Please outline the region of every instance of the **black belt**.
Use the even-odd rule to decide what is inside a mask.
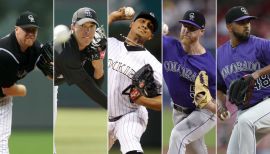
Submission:
[[[119,116],[116,117],[108,120],[110,121],[108,122],[114,122],[120,119],[123,115]]]
[[[173,103],[173,108],[178,111],[182,112],[186,114],[189,114],[193,112],[194,110],[195,109],[185,108],[184,107],[174,104]]]

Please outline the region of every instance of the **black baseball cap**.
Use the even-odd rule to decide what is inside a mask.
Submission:
[[[204,29],[205,27],[205,18],[203,14],[197,10],[190,10],[188,11],[184,14],[183,19],[178,22],[183,23],[190,24],[200,29]]]
[[[22,28],[27,28],[34,27],[39,28],[38,20],[37,15],[32,12],[28,11],[24,11],[26,12],[21,13],[19,17],[17,18],[16,22],[16,26],[18,26]]]
[[[254,16],[250,16],[246,8],[242,6],[234,6],[236,7],[231,7],[233,8],[229,9],[225,16],[226,24],[230,24],[230,23],[239,21],[247,19],[255,19],[258,17]]]
[[[98,26],[99,24],[97,20],[96,12],[92,9],[87,7],[84,7],[79,9],[75,12],[74,13],[72,18],[72,22],[73,24],[78,23],[76,24],[81,25],[87,22],[92,22],[96,24]]]
[[[149,19],[152,23],[154,27],[153,32],[153,33],[157,31],[158,26],[158,22],[156,18],[154,13],[152,12],[147,11],[143,11],[139,13],[134,20],[135,21],[139,18]]]

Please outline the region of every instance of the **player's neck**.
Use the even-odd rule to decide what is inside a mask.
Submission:
[[[231,47],[233,48],[237,46],[241,43],[237,38],[232,38],[230,41]]]
[[[190,55],[200,55],[205,53],[206,51],[204,47],[198,42],[194,42],[196,43],[188,44],[182,44],[183,47],[185,52]]]
[[[20,45],[20,49],[23,53],[24,52],[27,50],[28,46],[26,46]]]
[[[123,37],[125,38],[125,42],[129,45],[134,46],[139,46],[143,48],[144,46],[144,42],[146,42],[142,39],[141,38],[130,35],[130,32],[127,37]]]
[[[88,45],[83,45],[78,42],[79,51],[83,51],[87,46]]]
[[[17,41],[20,47],[21,52],[25,52],[27,50],[28,46],[24,45],[24,43],[23,43],[19,40],[17,39],[17,35],[16,37]]]

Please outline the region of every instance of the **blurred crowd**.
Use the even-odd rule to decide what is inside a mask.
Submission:
[[[179,37],[180,27],[179,21],[183,16],[186,11],[193,9],[201,11],[204,15],[206,19],[206,23],[205,34],[201,41],[205,48],[209,50],[214,53],[215,53],[216,43],[216,15],[215,17],[216,11],[216,1],[214,0],[180,0],[182,1],[176,0],[165,0],[167,1],[163,1],[163,22],[167,24],[169,28],[169,34],[167,35],[173,35],[171,36]]]
[[[218,1],[217,10],[217,29],[218,47],[229,39],[227,32],[225,21],[225,14],[231,7],[240,5],[246,7],[250,15],[259,17],[258,18],[258,19],[251,22],[251,34],[255,35],[256,36],[268,39],[270,39],[270,1],[268,0],[259,0],[253,1],[251,0],[239,2],[231,0],[220,0]]]

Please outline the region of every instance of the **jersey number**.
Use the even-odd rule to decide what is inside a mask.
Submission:
[[[257,79],[255,85],[255,89],[258,90],[263,89],[261,88],[266,88],[270,86],[270,75],[268,74],[269,75],[264,75]]]

